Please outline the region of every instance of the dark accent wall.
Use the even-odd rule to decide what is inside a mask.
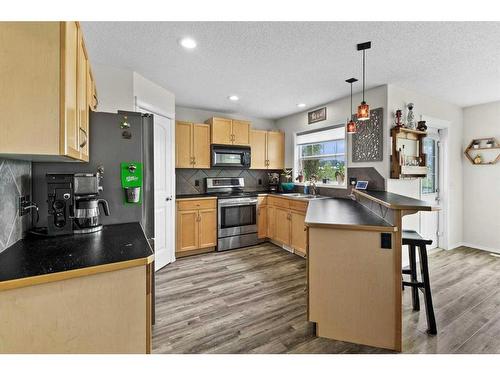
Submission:
[[[31,162],[5,159],[0,159],[0,252],[12,245],[23,237],[29,229],[31,225],[31,215],[26,215],[21,218],[18,214],[18,205],[17,200],[20,195],[31,195]]]
[[[367,181],[369,182],[368,187],[369,190],[373,190],[386,191],[386,181],[375,168],[371,167],[347,167],[347,179],[349,184],[349,177],[354,177],[358,180]],[[318,194],[325,196],[340,198],[346,198],[351,192],[351,186],[346,189],[336,188],[324,188],[318,187]],[[303,192],[304,188],[303,186],[296,186],[296,192]]]
[[[268,190],[269,185],[267,172],[273,172],[275,171],[261,170],[237,169],[176,169],[176,194],[178,195],[203,193],[205,190],[205,177],[243,177],[245,180],[245,189],[250,190]]]

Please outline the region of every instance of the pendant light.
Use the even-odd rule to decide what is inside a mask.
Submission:
[[[349,116],[347,122],[346,129],[347,127],[347,133],[350,134],[356,133],[357,129],[356,128],[356,124],[353,120],[353,104],[352,106],[353,98],[353,83],[359,81],[355,78],[351,78],[346,80],[346,82],[350,84],[351,93],[350,100],[351,100],[350,105],[350,109]]]
[[[363,51],[363,98],[361,103],[358,107],[357,114],[357,119],[361,121],[369,120],[370,116],[370,112],[369,105],[366,103],[365,98],[365,52],[366,50],[371,48],[371,41],[363,43],[357,44],[357,50],[359,51]]]

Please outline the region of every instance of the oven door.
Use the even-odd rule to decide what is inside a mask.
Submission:
[[[235,201],[230,199],[225,201],[220,199],[218,210],[218,237],[225,237],[257,232],[257,203],[255,199],[239,202],[233,202]]]
[[[212,167],[225,167],[246,168],[250,168],[250,149],[246,147],[237,147],[223,146],[213,145],[212,150],[211,163]]]

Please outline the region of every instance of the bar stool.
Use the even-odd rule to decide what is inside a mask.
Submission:
[[[427,333],[431,335],[437,335],[437,329],[433,306],[430,284],[428,265],[427,249],[426,246],[432,244],[432,240],[427,240],[422,237],[415,231],[403,230],[402,235],[402,244],[408,246],[409,252],[409,267],[402,270],[402,273],[410,275],[410,281],[402,281],[403,286],[410,286],[412,289],[412,302],[414,311],[420,311],[420,306],[418,290],[423,291],[425,304],[428,329],[427,328]],[[419,250],[420,268],[421,277],[422,281],[418,281],[416,265],[416,250],[417,246]]]

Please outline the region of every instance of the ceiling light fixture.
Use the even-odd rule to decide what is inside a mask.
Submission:
[[[296,107],[303,108],[307,105],[304,103],[300,103],[296,105],[298,106]]]
[[[351,78],[346,80],[346,82],[350,84],[351,93],[350,98],[351,102],[350,103],[350,109],[349,116],[347,120],[346,129],[347,127],[347,133],[350,134],[356,133],[357,129],[356,128],[356,124],[353,119],[353,83],[359,81],[355,78]]]
[[[366,50],[371,48],[371,41],[367,42],[363,43],[357,44],[357,50],[359,51],[363,51],[363,98],[361,103],[358,107],[357,114],[357,119],[361,121],[369,120],[370,116],[370,112],[369,105],[366,103],[365,98],[365,52]]]
[[[195,40],[191,38],[187,37],[180,39],[179,44],[186,49],[192,49],[196,48],[197,44]]]
[[[238,101],[239,99],[239,97],[235,95],[230,95],[232,96],[228,96],[228,99],[232,101]]]

